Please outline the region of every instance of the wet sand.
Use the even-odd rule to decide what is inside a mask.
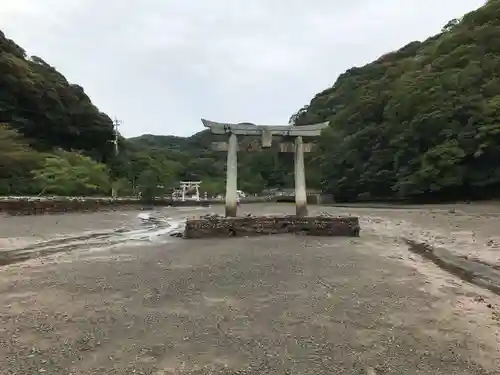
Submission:
[[[287,236],[218,240],[194,240],[170,239],[161,245],[153,242],[121,244],[103,249],[88,249],[56,254],[2,267],[0,279],[0,374],[359,374],[498,374],[500,370],[500,296],[462,280],[409,251],[403,237],[414,236],[448,246],[455,244],[456,252],[482,255],[483,244],[490,262],[498,261],[495,248],[487,245],[493,239],[500,220],[492,210],[456,207],[453,214],[448,207],[410,210],[311,207],[311,211],[361,215],[362,231],[360,238],[312,238]],[[291,205],[243,205],[242,210],[254,213],[294,212]],[[85,228],[102,230],[101,213],[72,220],[89,223]],[[58,232],[47,225],[35,235],[48,237]],[[137,225],[131,216],[126,225]],[[221,211],[220,206],[203,211]],[[68,223],[68,233],[76,233]],[[179,217],[195,213],[178,213]],[[25,220],[47,220],[42,217]],[[471,234],[454,235],[458,231]]]
[[[0,250],[10,250],[41,242],[62,238],[75,237],[87,234],[112,232],[116,230],[130,231],[137,228],[140,223],[136,218],[140,213],[149,212],[174,219],[181,219],[187,216],[196,214],[204,210],[196,207],[176,208],[165,207],[152,210],[139,210],[109,211],[86,213],[73,213],[31,216],[0,216]]]

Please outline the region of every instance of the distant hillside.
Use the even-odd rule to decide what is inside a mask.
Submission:
[[[500,195],[500,124],[498,120],[500,116],[500,0],[490,0],[481,8],[445,25],[441,33],[423,42],[412,42],[395,52],[389,53],[363,67],[350,69],[339,77],[333,86],[316,95],[309,104],[295,115],[298,124],[329,120],[332,126],[322,139],[322,151],[318,156],[321,162],[324,186],[339,198],[348,200],[416,196],[438,199],[465,197],[485,198]]]
[[[148,159],[148,164],[154,168],[156,175],[165,176],[158,179],[165,185],[174,186],[180,180],[203,180],[202,191],[206,191],[212,194],[223,193],[225,188],[226,153],[211,150],[211,144],[215,141],[227,141],[227,136],[214,135],[205,130],[187,138],[170,136],[144,135],[126,140],[126,145],[134,153],[129,155],[126,159],[135,161]],[[240,188],[250,193],[257,193],[268,187],[276,187],[293,186],[293,164],[291,164],[291,155],[279,155],[277,149],[254,153],[240,152],[238,156],[239,168],[238,175]],[[145,163],[136,163],[137,167],[133,174],[144,168]],[[239,139],[242,146],[248,139]],[[160,166],[167,161],[168,165]],[[128,165],[134,165],[133,161]]]
[[[124,154],[126,174],[130,181],[138,178],[144,171],[148,171],[149,177],[155,180],[157,184],[164,186],[169,189],[178,187],[181,180],[203,180],[202,191],[207,191],[212,194],[216,194],[224,190],[224,176],[225,160],[222,154],[211,151],[210,145],[214,137],[206,131],[190,137],[183,137],[156,135],[144,135],[128,139],[122,143]],[[201,136],[201,144],[199,139]]]
[[[162,135],[145,134],[140,136],[126,139],[138,148],[145,149],[158,149],[177,150],[181,150],[191,146],[190,143],[190,138],[180,137],[176,136]]]
[[[333,86],[316,95],[309,104],[291,117],[297,125],[329,121],[330,126],[319,140],[319,151],[306,157],[308,186],[332,192],[338,200],[417,198],[438,200],[469,197],[476,198],[498,197],[500,190],[500,36],[500,0],[490,0],[481,8],[445,25],[442,32],[422,42],[412,42],[397,51],[388,53],[366,66],[350,69],[340,76]],[[187,138],[168,136],[145,135],[129,139],[120,138],[118,158],[113,155],[113,133],[111,119],[95,107],[80,86],[68,83],[64,76],[38,57],[27,57],[23,49],[0,33],[0,189],[0,194],[109,195],[113,186],[122,196],[141,192],[145,195],[164,195],[181,180],[203,180],[202,190],[211,194],[224,193],[226,154],[210,150],[211,141],[225,139],[203,131]],[[293,160],[291,154],[279,154],[276,149],[253,153],[239,153],[239,187],[248,192],[258,192],[266,188],[293,187]]]

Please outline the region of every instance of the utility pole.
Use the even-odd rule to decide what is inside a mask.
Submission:
[[[115,157],[117,157],[119,152],[118,141],[119,132],[118,129],[122,122],[115,117],[113,124],[114,134],[114,139],[111,141],[114,145],[114,151]],[[112,198],[116,198],[117,196],[117,192],[115,186],[112,186]]]

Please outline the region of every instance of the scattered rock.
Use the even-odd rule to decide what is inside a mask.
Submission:
[[[486,244],[487,246],[496,248],[500,247],[500,244],[496,241],[493,239],[489,239]]]
[[[496,321],[500,321],[500,312],[494,311],[492,314],[492,319]]]

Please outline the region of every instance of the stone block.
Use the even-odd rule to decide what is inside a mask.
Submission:
[[[298,234],[320,236],[339,236],[358,237],[360,232],[359,217],[312,216],[301,218],[292,215],[276,216],[252,216],[228,218],[217,215],[207,215],[198,218],[188,219],[186,223],[184,237],[188,239],[203,238],[240,237],[291,233]]]

